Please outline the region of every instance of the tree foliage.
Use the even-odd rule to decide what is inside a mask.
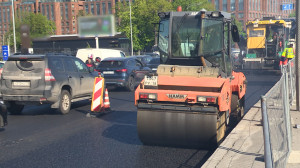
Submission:
[[[55,28],[56,30],[55,23],[52,21],[47,19],[47,17],[41,14],[29,13],[30,12],[26,13],[21,13],[21,17],[17,15],[15,18],[15,24],[16,42],[17,48],[20,48],[21,40],[21,36],[20,29],[21,25],[26,24],[30,27],[30,36],[31,38],[35,38],[47,36],[55,34]],[[11,21],[10,26],[11,24],[10,29],[5,35],[6,40],[9,41],[10,46],[13,46],[13,24]]]
[[[158,24],[154,24],[159,22],[158,12],[165,12],[172,11],[176,10],[178,6],[182,6],[182,11],[200,11],[201,9],[210,10],[215,10],[215,9],[212,3],[208,2],[208,0],[174,0],[174,2],[170,2],[169,0],[135,0],[131,5],[131,15],[132,27],[133,45],[134,51],[138,51],[142,50],[146,47],[153,46],[155,41],[155,30],[157,31]],[[129,4],[124,1],[117,3],[116,7],[117,11],[116,15],[120,23],[117,29],[120,32],[125,35],[130,39],[130,13]]]
[[[169,11],[173,9],[171,3],[167,0],[135,0],[131,5],[131,16],[132,26],[133,46],[135,51],[143,50],[147,46],[151,46],[154,44],[155,28],[157,25],[154,24],[159,22],[158,12]],[[117,5],[117,10],[116,17],[120,20],[120,24],[116,29],[126,35],[130,40],[130,13],[129,4],[125,2],[119,2]]]
[[[288,16],[291,17],[296,17],[296,11],[294,11]]]
[[[233,18],[233,24],[234,24],[238,27],[239,33],[239,35],[245,37],[246,35],[245,31],[244,31],[242,23],[237,19],[235,18]]]
[[[175,8],[176,10],[178,6],[180,6],[182,7],[182,11],[199,11],[203,9],[208,10],[206,11],[211,11],[215,10],[215,9],[214,5],[210,2],[207,1],[209,0],[175,0],[173,3],[174,10]]]

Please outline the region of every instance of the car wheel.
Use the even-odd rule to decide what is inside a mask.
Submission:
[[[133,76],[130,76],[128,79],[126,89],[127,87],[127,90],[132,92],[133,91],[135,90],[135,80]]]
[[[16,102],[9,102],[10,105],[9,106],[7,109],[10,113],[10,114],[15,115],[20,115],[21,114],[24,107],[24,105],[20,105],[15,103]]]
[[[71,105],[71,98],[70,93],[66,90],[62,90],[59,102],[59,109],[58,109],[61,114],[65,114],[69,113]]]

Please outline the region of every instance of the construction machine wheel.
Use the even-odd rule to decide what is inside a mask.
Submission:
[[[244,97],[240,99],[239,99],[237,94],[232,94],[231,105],[231,112],[230,125],[232,125],[236,124],[241,120],[244,115],[244,106],[245,104]]]
[[[245,102],[244,96],[243,98],[239,100],[239,106],[238,104],[239,108],[238,117],[237,118],[239,122],[242,118],[243,118],[245,110],[244,112]]]
[[[218,114],[218,111],[210,114],[201,112],[181,112],[169,110],[160,110],[142,109],[138,108],[137,117],[137,126],[138,134],[139,138],[144,145],[172,146],[179,147],[200,148],[207,147],[211,145],[218,145],[225,136],[226,126],[225,122],[226,118],[224,112]]]
[[[226,129],[226,112],[221,112],[220,114],[219,112],[219,116],[216,124],[217,131],[216,129],[217,133],[216,131],[216,136],[217,134],[216,139],[214,143],[216,144],[213,144],[218,146],[221,143],[223,138],[225,137]]]

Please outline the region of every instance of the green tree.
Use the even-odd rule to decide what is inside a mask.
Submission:
[[[215,8],[214,5],[210,2],[207,1],[209,0],[174,0],[173,5],[174,9],[176,10],[178,6],[180,6],[182,7],[182,11],[201,11],[199,10],[204,9],[208,11],[212,11],[216,9]]]
[[[296,17],[296,11],[294,11],[288,16],[291,17]]]
[[[41,14],[29,13],[30,12],[26,13],[21,13],[21,17],[17,15],[15,18],[15,26],[16,40],[16,44],[17,48],[20,48],[21,40],[20,25],[25,24],[29,25],[30,29],[30,37],[33,38],[43,37],[55,34],[55,28],[56,30],[55,23],[52,21],[47,19],[47,17]],[[10,26],[11,24],[10,29],[5,35],[5,39],[9,42],[10,46],[13,46],[13,24],[11,21]]]
[[[243,26],[241,22],[235,18],[233,18],[233,24],[235,24],[238,28],[239,32],[239,36],[240,35],[244,37],[246,36],[246,34],[243,28]]]
[[[134,51],[138,51],[142,50],[147,46],[153,46],[155,38],[155,32],[157,25],[153,24],[159,22],[158,12],[171,11],[173,8],[172,3],[167,0],[135,0],[131,5],[132,34],[133,38],[133,45]],[[120,22],[117,28],[118,31],[125,35],[130,39],[130,15],[129,4],[123,1],[118,3],[116,7],[118,9],[116,15]]]

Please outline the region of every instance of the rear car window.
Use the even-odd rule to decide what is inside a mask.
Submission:
[[[142,57],[142,60],[141,61],[145,63],[149,63],[151,61],[152,57]]]
[[[64,68],[63,64],[61,59],[57,59],[57,58],[55,59],[49,59],[49,65],[50,69],[58,72],[63,72],[65,71]]]
[[[12,72],[29,71],[35,73],[45,72],[44,71],[45,64],[43,60],[10,60],[12,61],[8,61],[4,64],[3,69],[4,72]]]
[[[100,62],[100,63],[99,67],[103,68],[116,67],[121,67],[125,64],[124,63],[123,61],[104,61]]]
[[[153,59],[148,63],[151,64],[160,64],[160,59]]]

